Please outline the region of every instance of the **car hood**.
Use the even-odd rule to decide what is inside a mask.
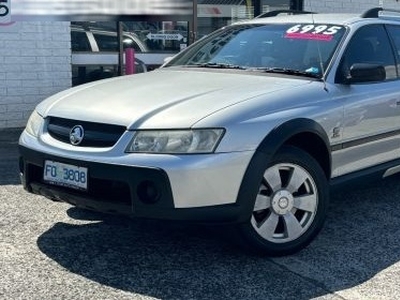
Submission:
[[[188,128],[210,115],[234,105],[264,95],[306,84],[311,81],[298,78],[279,77],[239,72],[228,72],[201,70],[174,70],[162,69],[157,71],[93,82],[64,91],[49,98],[38,105],[37,110],[43,116],[55,116],[70,119],[93,122],[108,123],[126,126],[130,129],[143,128]]]

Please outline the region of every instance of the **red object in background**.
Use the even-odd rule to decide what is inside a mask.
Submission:
[[[135,74],[135,52],[133,48],[128,48],[126,49],[125,50],[125,58],[126,64],[125,73],[126,75]]]

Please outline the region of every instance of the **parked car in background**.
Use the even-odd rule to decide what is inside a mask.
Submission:
[[[203,38],[175,56],[161,68],[152,72],[97,81],[64,91],[45,100],[37,106],[20,138],[20,169],[23,186],[27,191],[84,208],[139,217],[222,223],[231,225],[241,244],[262,254],[281,255],[293,253],[308,245],[323,227],[327,212],[330,192],[333,188],[352,183],[356,180],[381,179],[400,172],[400,15],[396,12],[375,8],[361,14],[304,14],[257,18],[227,26]]]
[[[97,57],[93,57],[90,64],[73,64],[72,71],[73,86],[80,84],[96,80],[114,77],[119,75],[118,72],[117,55],[119,51],[119,41],[116,31],[108,28],[94,27],[89,23],[85,22],[79,25],[75,24],[71,24],[71,47],[73,55],[84,53],[97,54]],[[127,32],[123,32],[122,40],[124,49],[129,48],[133,48],[136,53],[148,52],[147,46],[142,42],[138,36],[133,33]],[[147,72],[147,68],[145,63],[139,59],[135,57],[135,73]],[[104,56],[111,53],[115,54],[113,59],[109,56]]]

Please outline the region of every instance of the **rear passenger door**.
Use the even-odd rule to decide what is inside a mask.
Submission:
[[[334,152],[333,159],[336,163],[337,168],[334,175],[341,175],[367,168],[392,160],[399,157],[400,135],[400,83],[398,79],[397,66],[392,44],[385,26],[380,24],[367,25],[357,30],[350,41],[344,54],[337,72],[336,80],[339,85],[340,94],[339,98],[343,101],[344,107],[342,141],[341,149]],[[382,65],[386,72],[386,79],[379,81],[360,82],[348,84],[343,80],[349,73],[351,66],[356,63]],[[398,32],[398,28],[392,28],[389,30]]]

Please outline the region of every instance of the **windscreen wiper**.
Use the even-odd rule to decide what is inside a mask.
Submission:
[[[304,71],[293,69],[288,68],[270,67],[264,67],[262,68],[256,68],[257,71],[260,71],[268,73],[276,73],[292,75],[299,76],[304,76],[314,78],[321,78],[321,76],[318,71],[316,72],[313,70],[307,69],[309,70]]]
[[[196,67],[207,68],[212,68],[229,69],[245,69],[247,68],[239,65],[238,65],[226,63],[215,63],[210,62],[206,63],[203,63],[192,65]]]

